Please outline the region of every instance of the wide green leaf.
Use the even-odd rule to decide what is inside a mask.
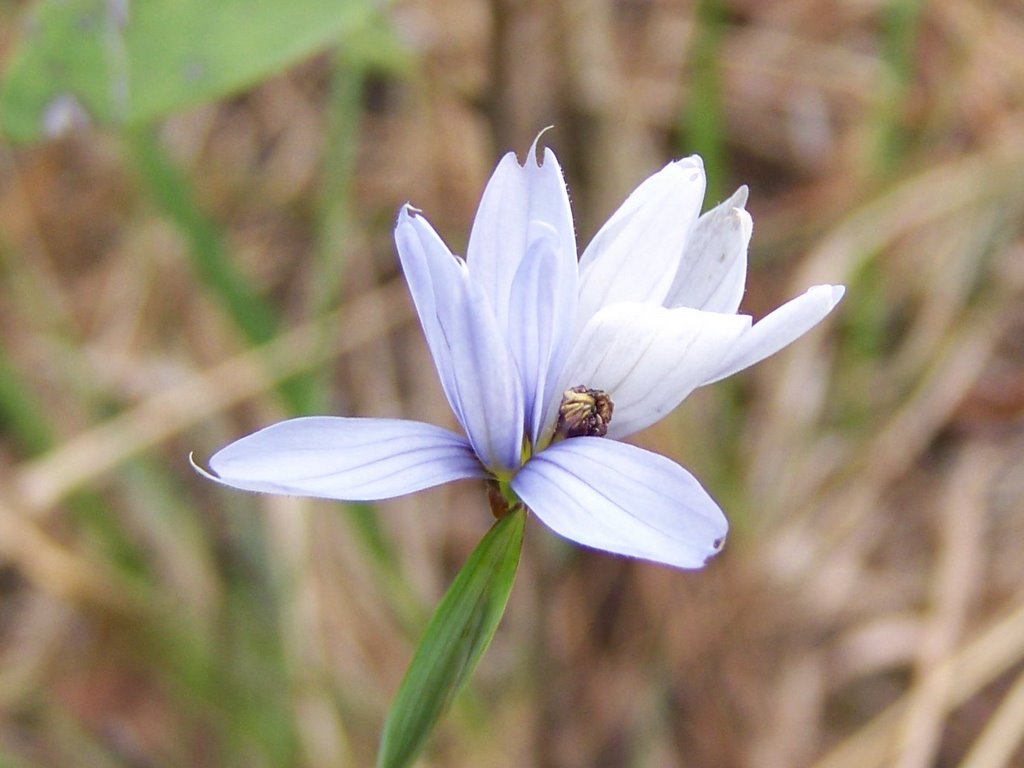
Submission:
[[[25,141],[57,132],[73,123],[136,124],[242,89],[333,43],[374,39],[373,49],[358,44],[358,50],[375,57],[377,66],[399,66],[404,61],[400,45],[389,33],[376,3],[366,0],[136,0],[38,0],[25,24],[19,46],[11,55],[0,93],[0,132],[9,139]]]
[[[402,682],[384,728],[378,759],[378,768],[403,768],[412,764],[424,746],[435,725],[469,677],[489,644],[504,612],[519,561],[526,513],[522,507],[497,521],[472,553],[445,595],[431,620]]]

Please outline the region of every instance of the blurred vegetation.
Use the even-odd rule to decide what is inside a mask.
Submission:
[[[691,467],[728,512],[734,529],[725,552],[704,571],[690,574],[576,549],[531,522],[511,605],[487,656],[424,756],[424,766],[996,767],[1024,764],[1024,12],[1018,0],[850,3],[809,0],[619,0],[224,3],[44,0],[0,4],[0,468],[0,766],[361,766],[371,764],[386,710],[434,604],[491,521],[482,489],[469,482],[369,508],[231,493],[196,477],[187,462],[284,415],[316,412],[451,421],[398,271],[389,230],[399,204],[414,202],[456,250],[463,250],[479,192],[502,152],[524,152],[540,128],[564,164],[583,242],[637,183],[672,157],[698,150],[708,158],[710,203],[746,182],[755,226],[745,310],[758,317],[816,281],[850,286],[836,317],[774,360],[693,396],[670,418],[637,439]]]

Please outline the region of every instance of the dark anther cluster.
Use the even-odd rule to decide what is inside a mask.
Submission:
[[[606,392],[582,386],[576,386],[565,391],[559,408],[559,414],[556,430],[557,434],[567,437],[592,436],[602,437],[606,435],[614,407],[610,398]]]

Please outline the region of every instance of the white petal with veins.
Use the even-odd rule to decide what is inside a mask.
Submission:
[[[215,474],[207,476],[225,485],[255,492],[317,497],[347,501],[365,501],[392,498],[458,479],[487,476],[466,439],[447,430],[428,424],[405,420],[326,417],[304,417],[278,423],[231,443],[211,457],[209,464]]]
[[[743,185],[729,199],[700,216],[688,239],[674,282],[663,304],[670,307],[687,307],[731,314],[736,312],[743,296],[747,267],[747,251],[752,232],[752,219],[743,207],[747,201],[748,189]]]
[[[464,263],[458,262],[454,278],[435,281],[437,312],[442,334],[452,368],[452,374],[464,428],[476,452],[486,466],[493,469],[511,469],[520,465],[524,425],[524,400],[520,378],[506,340],[500,332],[492,309],[482,289],[470,276]]]
[[[725,357],[749,327],[749,317],[705,312],[688,308],[669,309],[655,305],[623,303],[604,308],[587,323],[567,363],[563,377],[565,388],[580,385],[606,392],[615,406],[607,437],[622,438],[658,421],[674,408],[691,392],[722,366]]]
[[[437,313],[437,304],[434,287],[435,275],[453,274],[456,268],[455,258],[441,239],[422,215],[410,206],[406,205],[400,210],[394,236],[404,274],[446,397],[459,422],[464,425],[464,420],[459,402],[448,348],[443,336]]]
[[[509,303],[513,282],[523,260],[536,240],[554,231],[559,242],[558,253],[575,267],[577,258],[574,228],[568,196],[561,169],[553,152],[545,148],[542,163],[536,161],[536,140],[528,153],[525,165],[520,165],[514,153],[507,153],[499,163],[486,187],[473,224],[467,249],[467,260],[472,276],[483,288],[495,311],[500,329],[507,328]]]
[[[579,437],[558,442],[530,460],[511,481],[512,488],[534,514],[556,533],[585,546],[684,568],[700,568],[720,550],[729,526],[718,506],[688,471],[663,456],[623,443],[597,437]]]
[[[536,239],[522,262],[513,282],[509,312],[509,343],[520,372],[525,400],[526,431],[532,443],[536,444],[545,428],[552,404],[556,407],[561,396],[560,375],[563,363],[572,342],[571,332],[575,314],[577,288],[575,262],[569,263],[557,252],[560,246],[556,233],[552,231],[549,237]]]
[[[690,231],[698,217],[705,189],[704,167],[699,157],[693,156],[669,164],[643,182],[626,200],[597,233],[580,258],[580,295],[576,326],[580,329],[591,316],[604,306],[620,302],[662,303],[672,284]]]
[[[401,212],[396,230],[396,242],[419,316],[448,400],[479,456],[488,467],[508,469],[519,465],[520,460],[524,409],[521,383],[504,334],[500,331],[493,311],[482,287],[471,279],[464,262],[454,257],[422,216],[415,214],[406,206]]]
[[[845,292],[845,286],[819,285],[781,306],[752,326],[737,342],[719,369],[703,383],[712,383],[732,375],[763,360],[779,351],[809,331],[828,315],[841,299]]]

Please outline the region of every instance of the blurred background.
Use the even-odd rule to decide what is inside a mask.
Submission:
[[[733,528],[726,550],[702,572],[684,572],[580,550],[531,521],[517,582],[495,642],[423,757],[422,766],[847,768],[1024,766],[1024,9],[1018,0],[774,0],[460,0],[255,2],[251,0],[6,0],[0,11],[0,766],[370,766],[385,713],[434,604],[491,521],[482,487],[467,482],[372,507],[251,496],[213,486],[187,465],[246,432],[292,414],[403,416],[453,426],[397,265],[390,228],[402,202],[421,207],[455,252],[463,252],[481,188],[502,152],[524,153],[540,128],[565,167],[582,246],[636,184],[672,158],[700,152],[709,171],[708,207],[745,182],[755,224],[745,311],[758,318],[815,282],[846,283],[848,296],[827,322],[778,357],[690,397],[672,416],[635,439],[691,468],[726,510]]]

